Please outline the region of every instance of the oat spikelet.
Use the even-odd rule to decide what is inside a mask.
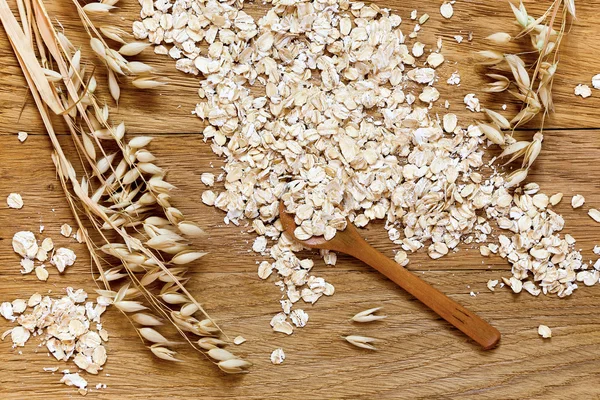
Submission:
[[[176,358],[175,355],[177,354],[176,352],[165,347],[161,344],[155,344],[149,347],[149,348],[154,355],[159,358],[164,360],[176,362],[182,362],[182,360]]]
[[[358,347],[370,350],[378,350],[370,343],[373,343],[377,341],[377,339],[369,337],[350,335],[351,336],[347,336],[343,337],[346,341],[355,346]]]
[[[83,7],[83,11],[90,13],[107,13],[111,10],[115,8],[114,6],[108,4],[102,3],[89,3],[84,6]]]
[[[383,307],[378,307],[376,308],[372,308],[358,313],[352,317],[352,320],[356,322],[363,323],[381,320],[387,318],[387,316],[385,315],[373,315]]]
[[[491,49],[478,52],[480,64],[488,66],[491,72],[486,75],[494,80],[484,90],[488,92],[502,92],[506,90],[522,103],[521,110],[510,120],[491,110],[485,110],[488,117],[501,129],[513,129],[522,126],[541,114],[543,118],[554,109],[551,91],[556,70],[560,44],[566,30],[568,14],[575,17],[575,0],[557,0],[538,18],[529,15],[522,1],[516,6],[510,3],[517,24],[522,30],[515,35],[505,32],[496,32],[486,38],[497,47],[502,47],[515,39],[529,37],[533,51],[537,53],[537,58],[533,64],[525,63],[527,49],[517,54],[506,54],[500,49]],[[501,140],[497,131],[480,125],[487,137],[494,143],[504,148],[501,158],[511,155],[509,163],[523,156],[522,168],[506,177],[506,187],[515,187],[526,179],[528,171],[542,150],[542,137],[541,132],[530,142],[516,142],[510,137]],[[508,76],[497,72],[510,72]]]

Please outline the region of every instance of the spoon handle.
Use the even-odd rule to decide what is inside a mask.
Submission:
[[[474,313],[462,306],[421,279],[381,253],[364,241],[365,246],[355,246],[354,250],[351,255],[359,259],[377,270],[401,287],[443,318],[479,344],[486,350],[493,348],[499,343],[501,335],[499,331]]]

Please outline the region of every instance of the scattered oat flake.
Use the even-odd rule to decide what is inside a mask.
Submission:
[[[70,237],[72,233],[72,228],[70,225],[65,223],[65,224],[62,225],[60,231],[61,235],[65,237]]]
[[[588,215],[595,221],[599,223],[600,223],[600,211],[592,208],[588,211]]]
[[[41,281],[47,281],[49,274],[44,265],[41,265],[37,267],[36,266],[35,271],[36,277]]]
[[[495,291],[495,287],[498,285],[499,281],[497,280],[488,280],[487,284],[487,288],[491,291]]]
[[[441,65],[445,60],[444,56],[440,53],[435,52],[430,54],[427,58],[427,64],[429,64],[434,69]]]
[[[9,302],[3,302],[0,306],[0,315],[6,319],[10,321],[14,321],[16,319],[13,314],[13,307],[11,303]]]
[[[543,338],[551,338],[552,334],[551,330],[548,326],[544,325],[539,325],[538,330],[538,334]]]
[[[309,317],[307,313],[304,310],[300,309],[296,309],[290,312],[290,318],[293,324],[297,327],[304,327],[308,321]]]
[[[453,133],[454,131],[457,127],[458,120],[456,115],[452,113],[449,113],[444,115],[443,120],[443,128],[445,132],[449,133]]]
[[[21,209],[24,205],[23,200],[20,194],[16,193],[11,193],[7,198],[7,204],[9,208],[17,209]]]
[[[409,262],[409,260],[406,252],[402,250],[400,250],[396,252],[394,259],[396,262],[402,266],[406,266]]]
[[[64,272],[65,268],[73,265],[76,259],[76,255],[71,249],[65,248],[59,248],[53,255],[51,263],[57,268],[60,273]]]
[[[443,17],[447,19],[450,19],[453,15],[454,12],[452,4],[448,3],[450,2],[445,2],[441,5],[440,10],[440,12]]]
[[[21,314],[22,313],[26,310],[27,306],[27,302],[25,300],[21,299],[14,299],[11,304],[13,308],[13,313],[17,314]]]
[[[54,244],[52,239],[50,238],[45,238],[42,242],[40,248],[47,252],[49,252],[54,248]]]
[[[572,207],[572,208],[576,209],[581,207],[584,205],[585,201],[585,200],[584,196],[578,194],[574,196],[573,195],[571,203]]]
[[[263,236],[260,236],[255,239],[252,248],[254,252],[261,253],[265,251],[267,246],[267,238]]]
[[[32,259],[36,256],[38,251],[38,247],[35,235],[29,231],[22,231],[17,233],[13,236],[12,243],[13,249],[15,252],[23,257],[26,257]]]
[[[238,336],[234,338],[233,343],[236,345],[240,345],[245,342],[246,342],[246,340],[245,338],[241,336]]]
[[[460,44],[464,39],[462,35],[455,35],[454,38],[456,42]]]
[[[561,201],[563,197],[563,193],[557,193],[553,195],[552,195],[549,200],[551,205],[554,206],[561,202]]]
[[[595,89],[600,89],[600,74],[598,74],[593,76],[591,81],[592,85]]]
[[[421,57],[424,53],[424,49],[425,45],[423,43],[419,42],[416,42],[413,44],[412,51],[413,56],[417,57]]]
[[[459,71],[456,71],[451,74],[451,76],[447,79],[447,83],[450,85],[459,85],[461,81],[461,78],[459,73],[457,72]]]
[[[591,96],[591,90],[589,86],[584,84],[579,84],[575,87],[574,91],[575,95],[581,96],[582,98],[586,98]]]
[[[209,187],[214,185],[215,179],[215,178],[214,174],[210,173],[204,173],[201,175],[201,179],[202,183]]]
[[[21,131],[17,133],[17,137],[20,142],[23,143],[27,138],[29,133]]]
[[[272,363],[276,365],[283,363],[286,357],[286,356],[282,348],[276,348],[271,354],[270,358]]]
[[[466,106],[467,109],[473,112],[480,112],[481,110],[479,99],[477,98],[475,94],[471,93],[467,94],[464,98],[464,102]]]
[[[293,332],[293,327],[289,322],[285,321],[279,321],[281,322],[276,322],[273,326],[273,331],[288,334],[286,335],[291,335]]]
[[[66,373],[60,381],[64,383],[69,386],[74,386],[80,389],[86,389],[87,385],[88,384],[86,380],[77,373]]]
[[[25,344],[29,339],[31,335],[30,331],[22,326],[17,326],[12,329],[11,334],[11,339],[13,343],[13,346],[18,347],[23,347]]]

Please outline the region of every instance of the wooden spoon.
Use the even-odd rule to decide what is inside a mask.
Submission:
[[[280,218],[284,228],[293,238],[309,248],[324,249],[340,252],[350,255],[364,262],[377,270],[415,297],[443,318],[479,344],[486,350],[493,348],[499,343],[501,335],[499,331],[475,314],[468,310],[375,249],[364,240],[354,226],[348,222],[347,227],[344,231],[338,231],[335,237],[328,241],[321,237],[313,237],[307,240],[298,240],[293,233],[296,227],[294,216],[285,212],[284,203],[280,203]]]

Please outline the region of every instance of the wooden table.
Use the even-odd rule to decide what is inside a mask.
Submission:
[[[486,353],[396,286],[358,262],[341,255],[335,268],[316,265],[317,272],[336,286],[336,295],[305,307],[311,316],[308,325],[289,337],[271,331],[268,320],[279,311],[279,289],[270,282],[261,281],[256,275],[258,257],[249,251],[253,235],[244,227],[224,226],[222,212],[202,204],[200,174],[221,163],[202,139],[202,122],[190,114],[196,102],[197,79],[177,72],[172,60],[147,51],[139,58],[150,63],[172,82],[162,89],[144,93],[126,86],[115,118],[125,120],[131,134],[145,133],[157,135],[150,149],[158,155],[161,166],[168,168],[170,181],[178,186],[175,204],[210,232],[210,236],[196,244],[211,253],[194,268],[189,286],[231,337],[241,334],[249,341],[234,350],[255,364],[249,375],[225,376],[200,355],[189,352],[181,364],[162,362],[151,356],[119,311],[109,310],[105,315],[105,327],[110,331],[109,362],[98,377],[86,375],[92,387],[99,382],[108,384],[107,389],[90,391],[88,397],[103,399],[148,398],[222,398],[259,399],[272,398],[401,399],[446,398],[451,399],[600,398],[600,287],[582,287],[567,299],[545,296],[516,295],[505,289],[488,292],[485,281],[510,275],[508,263],[498,257],[482,258],[475,247],[462,246],[459,252],[434,262],[423,253],[411,256],[410,270],[494,324],[504,334],[500,347]],[[92,291],[95,287],[84,247],[59,235],[60,224],[73,222],[50,160],[50,145],[3,31],[0,47],[0,199],[15,191],[22,194],[26,205],[20,212],[0,205],[0,301],[25,298],[35,292],[61,294],[67,285]],[[575,84],[589,83],[592,76],[600,71],[600,43],[597,39],[597,12],[600,1],[577,1],[579,19],[566,39],[555,84],[556,113],[546,121],[544,149],[529,177],[547,193],[564,192],[565,200],[556,208],[566,219],[565,233],[573,234],[587,261],[595,259],[591,248],[600,242],[600,225],[593,222],[583,209],[572,210],[569,197],[580,192],[590,206],[600,207],[600,123],[598,119],[600,92],[594,90],[590,99],[573,96]],[[479,93],[484,80],[474,62],[474,51],[485,48],[484,37],[498,30],[515,31],[507,2],[457,0],[454,18],[443,22],[438,10],[442,1],[387,0],[380,3],[401,13],[406,34],[415,23],[408,18],[413,7],[430,15],[419,40],[432,46],[441,34],[448,62],[440,69],[444,77],[458,69],[463,79],[460,87],[437,86],[465,124],[476,115],[466,112],[461,100],[466,93]],[[75,371],[74,364],[60,364],[36,346],[35,338],[19,353],[7,342],[0,342],[0,394],[3,399],[40,399],[79,398],[75,390],[59,383],[61,373],[44,373],[41,368],[58,365]],[[22,276],[9,242],[17,230],[38,231],[40,223],[46,227],[44,235],[76,250],[79,260],[61,277],[52,269],[47,283],[38,282],[33,275]],[[59,18],[69,36],[81,43],[84,36],[68,1],[48,3],[52,15]],[[102,19],[127,30],[140,11],[137,1],[121,1],[121,9]],[[383,305],[389,318],[379,323],[356,326],[347,321],[356,311]],[[346,334],[362,334],[382,339],[377,352],[360,351],[339,338]],[[391,257],[393,248],[380,224],[374,224],[364,233],[369,241]],[[507,96],[481,96],[482,103],[498,107],[505,102],[513,113],[516,106]],[[275,347],[284,347],[288,359],[280,366],[271,365],[268,357]],[[552,327],[553,337],[546,341],[536,334],[539,323]],[[473,42],[455,43],[453,35],[468,36],[473,31]],[[16,131],[27,131],[31,135],[23,145],[17,141]],[[526,2],[537,13],[550,1]],[[264,13],[265,5],[248,5],[253,16]],[[532,135],[541,122],[533,121],[521,135]],[[64,145],[72,149],[64,127],[60,128]],[[11,323],[1,320],[0,330],[8,329]],[[442,111],[440,100],[432,111]]]

